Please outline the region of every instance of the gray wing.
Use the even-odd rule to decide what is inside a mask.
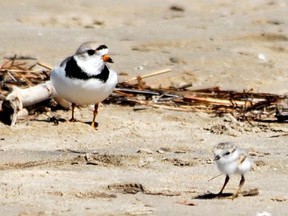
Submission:
[[[60,67],[61,67],[69,61],[73,56],[70,56],[65,59],[60,63]]]

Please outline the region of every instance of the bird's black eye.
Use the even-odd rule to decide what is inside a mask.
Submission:
[[[223,155],[230,155],[231,152],[227,152]]]
[[[95,50],[90,49],[90,50],[87,51],[88,55],[90,55],[90,56],[95,54]]]

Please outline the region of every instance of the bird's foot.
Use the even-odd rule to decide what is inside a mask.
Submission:
[[[74,118],[72,118],[66,121],[67,122],[77,122],[79,121]]]
[[[234,194],[230,197],[228,197],[232,200],[233,200],[238,197],[238,195],[240,194],[236,193]]]
[[[91,127],[95,129],[97,129],[98,125],[98,123],[93,121],[92,123],[91,121]]]

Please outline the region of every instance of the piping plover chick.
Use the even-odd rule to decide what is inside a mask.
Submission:
[[[79,47],[74,55],[66,58],[61,64],[52,70],[50,79],[58,95],[68,101],[72,103],[72,116],[70,121],[75,121],[74,114],[75,105],[89,105],[94,104],[93,120],[90,126],[95,127],[95,121],[98,110],[99,103],[107,98],[111,94],[117,83],[117,74],[107,66],[106,62],[113,63],[112,59],[107,55],[108,51],[108,47],[95,42],[86,42]]]
[[[223,185],[219,193],[218,194],[219,197],[221,197],[222,193],[230,178],[230,175],[234,174],[238,174],[241,175],[241,179],[239,185],[239,186],[236,192],[232,197],[232,199],[236,198],[239,194],[241,189],[245,182],[244,174],[248,171],[249,171],[252,165],[252,161],[251,160],[245,151],[241,149],[238,149],[234,144],[227,142],[217,144],[214,148],[214,159],[219,170],[226,175],[226,177]]]

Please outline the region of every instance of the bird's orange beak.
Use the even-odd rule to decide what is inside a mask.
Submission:
[[[105,62],[113,63],[113,60],[106,54],[102,56],[102,60]]]

